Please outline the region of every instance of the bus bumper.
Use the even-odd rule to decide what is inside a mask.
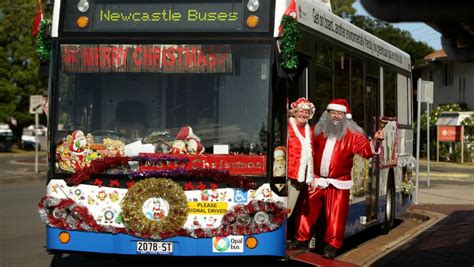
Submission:
[[[173,242],[173,251],[165,254],[151,254],[161,256],[256,256],[273,256],[284,257],[286,252],[285,249],[286,236],[285,227],[281,226],[276,231],[253,235],[257,240],[257,246],[251,249],[246,246],[246,241],[249,236],[230,236],[218,239],[222,245],[218,248],[219,244],[212,238],[175,237],[157,241],[161,242]],[[46,232],[47,238],[47,249],[51,250],[100,253],[133,255],[142,254],[137,252],[137,241],[155,241],[157,240],[148,240],[124,234],[96,233],[92,232],[70,231],[60,229],[47,226]],[[69,240],[66,244],[60,241],[60,234],[64,232],[69,233]]]

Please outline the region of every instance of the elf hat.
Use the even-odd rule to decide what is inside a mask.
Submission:
[[[311,119],[313,117],[315,110],[314,104],[310,102],[310,101],[303,97],[297,100],[290,105],[292,111],[294,112],[300,109],[307,110],[310,112],[310,116],[308,117]]]
[[[345,115],[346,119],[352,119],[352,117],[349,106],[347,100],[343,99],[334,99],[328,104],[327,109],[327,110],[331,110],[338,111],[346,113]]]

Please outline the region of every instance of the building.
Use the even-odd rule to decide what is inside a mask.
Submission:
[[[425,63],[421,65],[414,66],[413,72],[414,88],[416,93],[416,80],[420,79],[434,82],[433,104],[430,108],[431,110],[440,105],[447,104],[458,104],[466,110],[474,110],[474,63],[462,63],[449,58],[443,49],[426,55],[424,59]],[[472,116],[474,112],[443,112],[436,123],[437,127],[461,127],[461,122],[468,117]],[[465,162],[474,160],[474,134],[470,128],[467,128],[463,136],[465,152],[470,156],[463,157]],[[456,150],[460,150],[459,139],[456,147],[456,142],[446,142],[446,139],[444,144],[448,144],[449,152],[444,154],[450,155]],[[421,111],[426,111],[423,104]],[[414,107],[416,110],[416,102],[414,102]]]
[[[435,82],[434,83],[434,91],[433,108],[443,104],[450,104],[457,103],[469,110],[474,110],[474,63],[461,63],[453,60],[448,57],[444,50],[438,50],[424,57],[426,64],[415,66],[414,75],[413,74],[414,79],[422,78],[421,79]]]

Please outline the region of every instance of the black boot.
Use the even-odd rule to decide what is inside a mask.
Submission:
[[[322,256],[329,259],[334,259],[336,256],[337,249],[334,247],[330,245],[326,245],[326,248],[325,246],[324,252]]]
[[[287,249],[292,250],[308,250],[308,248],[306,244],[307,243],[303,241],[293,240],[288,242],[287,243]]]

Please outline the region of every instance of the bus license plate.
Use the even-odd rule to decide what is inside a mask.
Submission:
[[[144,254],[172,254],[173,252],[173,243],[171,242],[159,242],[141,241],[137,241],[137,245],[136,249],[137,253]]]

